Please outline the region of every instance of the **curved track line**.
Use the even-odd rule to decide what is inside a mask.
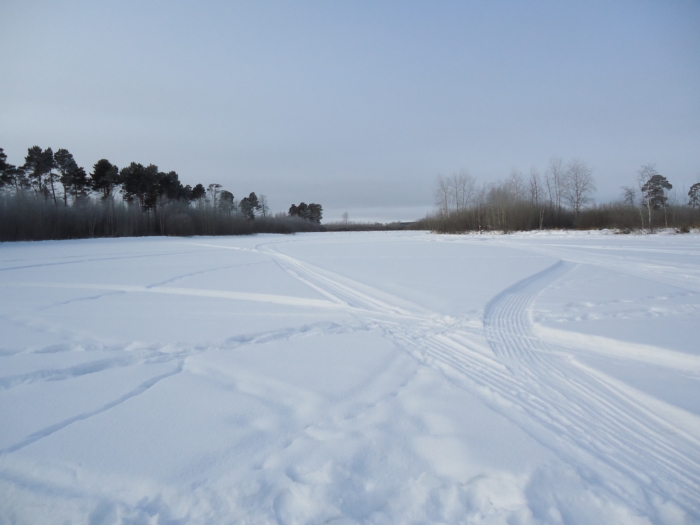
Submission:
[[[572,365],[564,354],[549,346],[535,336],[529,306],[543,289],[576,265],[569,263],[558,263],[543,272],[524,280],[501,293],[490,302],[485,312],[484,323],[486,336],[496,354],[511,370],[515,375],[531,385],[529,391],[545,402],[548,417],[562,422],[562,436],[650,489],[678,502],[689,511],[699,516],[700,488],[700,447],[697,439],[679,432],[677,428],[653,414],[631,397],[602,380],[600,375],[587,373],[583,368]]]
[[[205,289],[165,287],[153,287],[129,285],[88,284],[77,283],[4,283],[2,287],[62,288],[73,289],[104,290],[129,293],[133,292],[178,295],[238,300],[245,301],[278,304],[283,305],[329,309],[335,309],[342,305],[324,300],[291,296]]]
[[[639,405],[635,400],[571,363],[564,351],[546,346],[533,332],[529,306],[539,293],[573,268],[574,264],[562,261],[517,283],[499,294],[488,303],[484,317],[485,334],[496,359],[487,356],[468,343],[474,336],[458,325],[446,325],[438,314],[409,312],[390,303],[390,296],[363,284],[359,291],[350,281],[268,248],[263,251],[272,257],[293,276],[314,286],[330,298],[357,308],[354,313],[372,323],[388,338],[429,365],[456,371],[476,387],[475,392],[495,409],[584,472],[591,472],[598,482],[633,508],[647,514],[655,512],[649,505],[647,491],[675,501],[696,518],[700,517],[700,448],[697,441]],[[630,481],[642,492],[630,494]]]
[[[537,349],[538,342],[526,327],[529,323],[527,316],[527,306],[541,290],[561,277],[572,269],[573,264],[560,261],[540,272],[522,280],[498,294],[487,304],[484,314],[484,326],[487,340],[498,357],[509,358],[526,352],[531,353]]]
[[[76,422],[85,420],[111,409],[134,397],[141,395],[156,384],[162,380],[177,374],[183,371],[184,361],[180,361],[176,369],[152,378],[144,382],[134,389],[119,398],[91,411],[77,415],[33,433],[21,441],[4,449],[0,450],[0,457],[19,450],[53,434],[63,429]]]
[[[696,292],[700,291],[700,269],[697,264],[677,263],[672,265],[665,261],[657,260],[651,260],[642,256],[631,257],[628,253],[623,257],[618,255],[595,253],[593,248],[588,249],[573,245],[565,245],[549,244],[539,245],[499,239],[497,243],[518,249],[523,249],[537,253],[578,263],[601,267],[614,270],[624,274],[673,286],[682,289]],[[654,249],[648,249],[645,253],[655,253]]]
[[[576,467],[581,473],[640,513],[652,515],[656,512],[648,495],[657,494],[680,505],[695,519],[700,520],[700,445],[697,439],[684,433],[643,406],[625,389],[614,388],[605,378],[573,363],[564,348],[546,345],[533,330],[530,307],[539,293],[576,266],[562,261],[513,285],[493,298],[486,307],[483,320],[484,333],[494,355],[488,355],[481,350],[472,329],[383,292],[278,252],[270,245],[258,247],[260,252],[270,257],[289,274],[325,296],[327,300],[178,288],[152,288],[136,286],[31,284],[19,285],[112,290],[124,292],[166,293],[275,303],[347,311],[367,327],[375,328],[398,346],[428,365],[442,371],[450,371],[449,377],[481,398],[484,402]],[[177,369],[149,380],[127,394],[93,411],[78,415],[39,431],[0,451],[1,456],[25,447],[74,423],[104,412],[145,391],[162,379],[182,371],[184,364],[181,360]],[[247,344],[296,335],[296,330],[276,332],[225,342],[230,345]],[[342,330],[340,326],[318,327],[318,329]],[[9,387],[19,378],[7,378]]]
[[[364,284],[333,273],[279,252],[268,245],[262,245],[259,250],[274,259],[281,268],[292,276],[310,286],[327,297],[332,301],[362,310],[384,314],[388,313],[400,316],[407,316],[424,315],[428,313],[425,309]]]

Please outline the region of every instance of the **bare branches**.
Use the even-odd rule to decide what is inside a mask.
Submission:
[[[444,215],[465,210],[471,205],[474,199],[476,191],[476,180],[465,169],[460,172],[453,174],[450,177],[438,176],[436,186],[435,194],[436,204],[440,212]]]
[[[454,173],[448,177],[438,176],[435,191],[435,203],[442,214],[446,216],[452,213],[465,210],[472,204],[476,191],[476,180],[467,171],[463,170],[458,173]]]
[[[554,208],[557,214],[561,213],[565,184],[565,168],[562,159],[558,157],[552,157],[545,173],[545,181],[548,193],[550,205]]]
[[[487,184],[480,189],[474,177],[464,170],[448,177],[440,176],[436,179],[435,196],[438,217],[445,223],[464,223],[463,229],[494,229],[503,230],[544,228],[546,223],[551,227],[572,227],[580,212],[593,201],[595,186],[591,168],[584,161],[575,158],[566,163],[557,157],[551,157],[543,179],[536,167],[530,168],[529,179],[517,168],[513,168],[506,180]]]
[[[568,164],[565,176],[563,192],[563,196],[566,200],[573,211],[576,218],[582,209],[592,201],[592,194],[595,190],[595,184],[592,175],[592,170],[585,162],[579,159],[572,159]]]

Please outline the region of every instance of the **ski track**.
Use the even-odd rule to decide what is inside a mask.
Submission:
[[[686,435],[669,436],[670,424],[665,424],[632,399],[587,373],[533,335],[529,305],[542,289],[576,265],[560,262],[543,272],[521,282],[495,297],[485,311],[485,326],[486,336],[497,356],[507,363],[514,375],[530,385],[525,391],[535,393],[546,404],[548,417],[563,421],[576,417],[574,423],[565,426],[566,433],[562,436],[623,472],[640,483],[696,512],[700,494],[700,448],[696,439]],[[649,481],[645,472],[653,473],[653,480]]]
[[[160,348],[154,346],[128,351],[126,356],[123,356],[125,348],[121,346],[110,348],[97,348],[102,350],[119,352],[119,357],[98,359],[63,368],[40,369],[29,373],[4,376],[0,376],[0,392],[20,386],[42,381],[61,381],[96,373],[115,368],[120,368],[132,366],[165,363],[175,361],[184,361],[189,357],[211,349],[223,349],[230,350],[242,347],[283,340],[287,341],[299,338],[346,333],[369,330],[368,324],[352,323],[341,324],[330,322],[321,322],[297,327],[273,330],[266,332],[238,335],[219,342],[204,343],[195,347],[185,347],[180,349]],[[7,354],[3,357],[15,355],[21,352]],[[40,350],[32,353],[44,353]]]
[[[602,251],[628,250],[624,248],[606,247],[605,250],[597,246],[583,246],[559,244],[538,245],[505,240],[498,240],[499,244],[518,249],[525,249],[567,261],[596,266],[614,270],[622,273],[672,286],[694,292],[700,292],[700,270],[698,266],[685,263],[677,263],[670,265],[659,260],[652,262],[645,258],[594,253],[595,248]],[[671,251],[660,248],[649,248],[646,253],[689,255],[697,256],[700,252],[692,251]]]
[[[281,243],[268,242],[251,249],[200,243],[183,243],[191,246],[256,252],[271,258],[283,271],[323,295],[323,300],[198,289],[166,288],[161,286],[184,277],[178,276],[147,287],[110,285],[13,283],[8,286],[31,286],[106,290],[110,293],[149,292],[265,302],[336,310],[347,313],[356,321],[317,324],[233,337],[221,342],[167,351],[147,347],[125,358],[101,359],[63,369],[41,370],[21,375],[0,377],[0,391],[36,381],[64,380],[112,368],[157,362],[174,362],[175,369],[150,379],[124,395],[100,407],[49,426],[0,451],[0,457],[19,450],[78,422],[96,416],[148,391],[160,381],[184,371],[187,357],[214,348],[235,348],[272,341],[364,330],[376,330],[414,357],[445,374],[453,382],[479,396],[486,403],[577,468],[584,478],[593,479],[634,510],[653,516],[656,511],[650,502],[655,494],[677,503],[695,519],[700,519],[700,441],[639,404],[631,395],[606,382],[603,373],[590,374],[570,357],[572,351],[543,342],[533,331],[531,306],[538,294],[579,264],[591,264],[700,292],[700,273],[696,267],[683,267],[681,275],[669,275],[667,266],[609,256],[566,250],[565,259],[511,286],[493,298],[484,309],[483,332],[494,355],[488,355],[479,349],[478,331],[454,318],[446,317],[282,253],[274,248]],[[536,252],[555,255],[554,249],[526,246]],[[85,258],[77,261],[49,263],[45,265],[90,262]],[[27,265],[0,271],[43,266]],[[98,299],[101,295],[67,301]],[[223,266],[191,274],[228,268]]]
[[[560,349],[550,347],[533,334],[530,306],[538,294],[577,265],[570,262],[560,261],[546,269],[517,283],[494,297],[486,307],[483,320],[485,336],[495,355],[495,359],[487,357],[468,342],[474,337],[458,325],[448,325],[438,314],[427,314],[423,309],[391,305],[385,292],[373,294],[367,285],[353,286],[349,279],[335,280],[332,273],[275,251],[274,247],[266,246],[260,251],[273,257],[289,274],[310,285],[328,298],[351,306],[353,315],[375,324],[385,336],[426,363],[438,369],[456,371],[469,382],[487,403],[575,466],[583,473],[588,472],[612,493],[638,512],[654,514],[654,509],[648,508],[650,495],[657,494],[678,504],[696,518],[700,518],[700,442],[642,406],[634,399],[602,380],[602,374],[589,374]],[[491,398],[494,394],[502,402],[494,404]],[[630,489],[630,480],[642,493]]]
[[[341,303],[318,299],[270,294],[263,294],[247,292],[225,291],[220,290],[172,287],[125,285],[74,283],[47,283],[25,282],[15,282],[0,285],[0,287],[57,288],[88,290],[107,290],[112,291],[112,295],[116,293],[144,293],[200,297],[277,304],[288,306],[306,307],[327,309],[340,307]],[[80,300],[98,299],[108,294],[99,294],[95,296],[83,297],[64,302],[63,305]],[[61,306],[55,304],[49,307]]]
[[[164,254],[164,253],[143,254],[135,255],[125,255],[91,258],[76,258],[75,260],[67,261],[54,262],[38,263],[18,266],[0,267],[0,271],[5,271],[20,270],[34,268],[39,268],[53,266],[59,266],[76,264],[89,263],[100,261],[108,261],[128,259],[139,259],[151,257],[160,257],[164,255],[181,255],[197,253],[198,252],[190,250],[188,251],[172,252]]]
[[[77,422],[85,420],[107,411],[133,398],[142,394],[162,380],[179,373],[183,370],[184,361],[180,361],[177,367],[173,370],[149,379],[127,393],[117,399],[106,404],[94,410],[79,414],[35,432],[19,442],[0,450],[0,457],[19,450],[51,435]]]
[[[0,457],[19,450],[59,431],[76,422],[82,421],[107,411],[134,397],[139,396],[158,383],[185,370],[187,358],[211,349],[225,349],[230,350],[251,345],[264,344],[272,341],[291,340],[303,337],[310,337],[370,330],[369,326],[362,324],[341,324],[330,322],[322,322],[303,326],[253,334],[236,336],[217,343],[206,344],[174,351],[162,351],[162,349],[146,348],[139,351],[131,351],[126,358],[102,359],[91,361],[67,368],[39,370],[31,373],[0,377],[0,392],[20,386],[42,381],[63,381],[115,368],[149,364],[175,362],[175,370],[148,379],[131,391],[108,403],[94,410],[73,416],[63,421],[50,425],[27,436],[18,442],[0,450]]]

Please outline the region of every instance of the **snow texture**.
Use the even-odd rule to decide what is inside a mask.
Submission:
[[[450,523],[507,524],[700,524],[700,236],[549,232],[527,234],[442,236],[412,231],[245,237],[105,239],[0,245],[0,523],[176,524],[185,523],[373,524]]]

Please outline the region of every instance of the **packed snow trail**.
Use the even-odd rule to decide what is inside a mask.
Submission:
[[[529,308],[536,295],[560,275],[573,267],[571,263],[560,262],[541,273],[518,283],[497,296],[487,307],[484,320],[487,339],[502,362],[507,363],[513,375],[530,384],[528,391],[538,396],[546,405],[548,418],[562,422],[557,431],[559,436],[636,480],[641,486],[675,501],[697,516],[697,507],[700,500],[700,441],[682,432],[652,413],[633,398],[601,381],[600,376],[592,376],[563,353],[551,348],[533,334]]]
[[[566,244],[559,242],[540,243],[532,242],[516,242],[498,239],[498,243],[552,256],[568,261],[597,266],[646,279],[693,291],[700,292],[700,267],[696,264],[690,264],[677,261],[671,264],[663,258],[671,256],[683,256],[691,259],[700,260],[700,247],[690,247],[685,250],[677,250],[661,247],[655,247],[642,249],[624,246],[617,247],[593,245],[593,246]],[[650,254],[656,257],[650,260]],[[651,235],[650,242],[655,239]],[[641,252],[640,256],[634,252]],[[636,255],[630,256],[630,252]]]
[[[586,478],[595,479],[632,508],[641,513],[653,513],[648,500],[655,494],[676,503],[700,521],[700,441],[652,413],[633,398],[577,365],[567,354],[550,347],[534,335],[529,309],[534,298],[548,286],[573,268],[574,264],[562,261],[513,285],[496,296],[486,307],[483,321],[486,337],[497,359],[489,359],[469,344],[472,334],[419,307],[407,308],[405,301],[396,300],[401,306],[393,305],[389,294],[350,280],[278,252],[272,244],[257,247],[275,259],[291,275],[313,286],[331,300],[354,307],[354,315],[376,325],[388,338],[433,366],[453,369],[464,375],[483,397],[484,392],[477,387],[487,388],[487,399],[494,394],[504,402],[491,405],[575,466]]]

